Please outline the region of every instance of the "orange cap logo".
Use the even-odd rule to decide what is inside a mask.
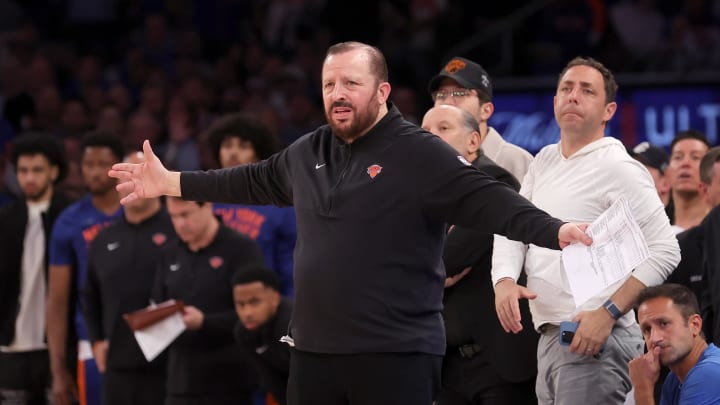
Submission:
[[[466,63],[461,60],[457,59],[453,59],[445,66],[444,70],[450,74],[454,74],[459,71],[465,68],[466,67]]]
[[[372,179],[374,179],[377,175],[381,173],[382,169],[381,165],[373,164],[367,168],[367,172],[371,178]]]

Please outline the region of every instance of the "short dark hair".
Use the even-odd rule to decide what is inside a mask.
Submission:
[[[280,283],[276,273],[271,270],[264,265],[259,263],[254,263],[238,268],[235,272],[232,279],[232,286],[248,284],[256,282],[261,282],[266,287],[268,287],[280,293]]]
[[[603,77],[606,96],[606,104],[610,103],[615,101],[618,88],[619,87],[611,71],[600,62],[592,57],[582,57],[578,56],[571,60],[563,69],[559,76],[559,82],[566,72],[571,68],[577,66],[587,66],[595,69],[599,71]]]
[[[704,184],[708,184],[712,183],[713,177],[713,167],[715,163],[720,161],[720,146],[716,146],[708,150],[704,157],[702,159],[700,163],[700,179]]]
[[[710,149],[710,144],[705,134],[698,130],[692,129],[682,131],[678,132],[673,139],[670,146],[670,152],[672,153],[675,145],[679,142],[683,140],[690,139],[694,139],[699,141],[705,144]]]
[[[166,201],[171,199],[174,200],[183,202],[184,201],[189,202],[193,202],[197,204],[197,205],[201,207],[206,204],[206,201],[188,200],[186,200],[181,197],[177,196],[172,196],[168,195],[164,197]]]
[[[700,314],[699,306],[697,298],[690,288],[679,284],[668,283],[646,288],[641,291],[637,298],[637,308],[645,302],[653,299],[662,297],[670,299],[675,307],[679,309],[686,323],[693,314]]]
[[[388,70],[386,60],[382,52],[376,47],[356,41],[336,43],[328,48],[325,59],[332,55],[345,53],[354,50],[362,50],[366,52],[370,59],[370,72],[377,78],[379,82],[388,82]]]
[[[106,147],[110,149],[113,154],[117,157],[117,161],[119,162],[123,161],[125,154],[125,149],[121,138],[120,137],[110,133],[98,131],[91,131],[84,135],[81,142],[81,150],[84,154],[86,148],[91,147]]]
[[[58,175],[54,183],[56,184],[62,181],[67,174],[68,168],[68,163],[65,154],[64,147],[57,138],[47,133],[38,132],[36,133],[26,133],[19,136],[12,141],[11,146],[11,163],[16,170],[18,161],[21,156],[34,155],[42,154],[52,166],[58,167]]]
[[[267,125],[255,117],[247,113],[236,113],[223,116],[213,123],[208,130],[208,141],[210,144],[215,158],[220,164],[219,151],[223,141],[229,137],[236,137],[251,143],[256,154],[260,160],[265,160],[277,151],[278,146],[275,138]]]

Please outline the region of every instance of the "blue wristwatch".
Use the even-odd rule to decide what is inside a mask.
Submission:
[[[604,308],[609,312],[613,319],[617,321],[619,319],[623,316],[623,315],[619,308],[613,303],[611,299],[608,299],[603,305]]]

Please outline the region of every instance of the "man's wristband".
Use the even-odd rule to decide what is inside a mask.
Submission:
[[[620,319],[623,315],[622,311],[613,303],[611,299],[608,299],[603,305],[603,306],[609,313],[613,319],[617,321],[619,319]]]

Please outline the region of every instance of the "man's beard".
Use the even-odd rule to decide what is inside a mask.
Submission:
[[[28,201],[32,202],[36,202],[40,201],[51,185],[50,184],[46,184],[46,185],[38,189],[38,190],[31,194],[26,193],[23,189],[23,194],[25,199]]]
[[[380,107],[376,101],[378,96],[373,96],[364,110],[360,110],[348,102],[342,101],[337,101],[331,104],[330,108],[326,112],[326,119],[334,134],[346,142],[351,142],[369,130],[374,123],[378,116]],[[337,107],[351,108],[353,117],[350,126],[339,126],[332,118],[332,110]]]

